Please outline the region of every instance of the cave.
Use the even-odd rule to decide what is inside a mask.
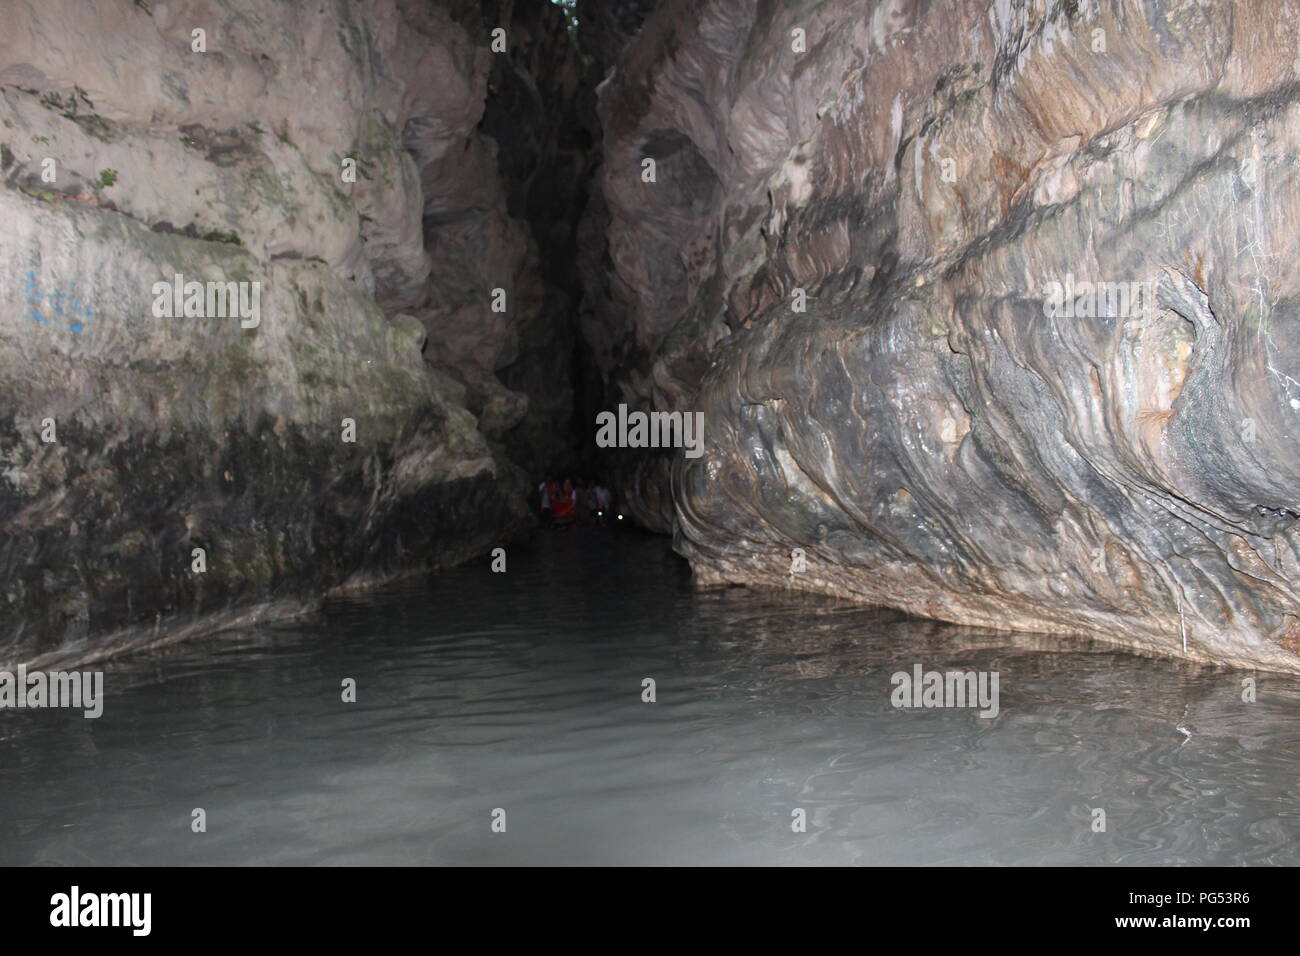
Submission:
[[[1300,15],[1271,0],[52,0],[0,3],[0,860],[9,866],[802,865],[806,866],[1296,866],[1300,707],[1300,344],[1296,171],[1300,166]]]

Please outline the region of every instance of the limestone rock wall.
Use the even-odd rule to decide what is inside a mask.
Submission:
[[[646,21],[598,93],[605,138],[600,208],[592,211],[587,260],[608,262],[608,276],[592,291],[583,332],[615,393],[642,407],[703,409],[706,456],[675,461],[671,482],[677,545],[704,583],[736,582],[824,591],[962,623],[1051,632],[1086,630],[1135,646],[1218,661],[1295,670],[1300,663],[1300,325],[1297,320],[1300,242],[1300,15],[1276,2],[969,0],[912,4],[894,0],[665,0]],[[1048,315],[1051,283],[1138,284],[1153,297],[1150,311],[1126,305],[1113,288],[1064,314]],[[643,158],[656,159],[656,182],[641,180]],[[804,552],[806,570],[792,570],[793,550]]]
[[[508,435],[529,415],[528,395],[505,388],[493,373],[517,361],[519,330],[534,318],[546,293],[525,222],[510,214],[492,139],[480,131],[494,54],[460,5],[399,0],[292,2],[50,0],[5,6],[0,47],[0,660],[99,653],[109,634],[153,634],[418,568],[462,561],[504,539],[524,521],[524,476],[501,452]],[[188,281],[257,284],[260,322],[220,314],[156,317],[154,284],[180,274]],[[506,286],[511,308],[500,314],[490,308],[492,287]],[[195,548],[205,551],[206,572],[193,571]],[[346,160],[356,161],[356,177],[341,175]]]

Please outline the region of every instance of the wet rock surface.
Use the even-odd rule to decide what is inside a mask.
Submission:
[[[609,268],[590,288],[583,333],[613,393],[642,407],[704,411],[706,455],[675,460],[670,480],[676,543],[703,584],[737,583],[828,592],[960,623],[1050,632],[1087,631],[1146,650],[1243,665],[1300,669],[1300,500],[1300,340],[1296,321],[1300,91],[1296,76],[1300,18],[1277,3],[1094,2],[802,3],[667,0],[648,17],[598,92],[605,139],[600,201],[588,212],[584,256]],[[1052,309],[1052,282],[1072,289],[1073,308]],[[656,159],[656,182],[642,181],[645,158]]]
[[[68,659],[294,607],[322,593],[467,559],[506,539],[526,521],[523,461],[545,457],[571,409],[545,369],[567,376],[569,351],[524,350],[550,291],[524,213],[507,207],[513,185],[496,161],[496,142],[481,129],[493,65],[484,26],[498,22],[496,7],[381,0],[356,4],[57,1],[8,8],[0,48],[0,518],[0,662],[50,654]],[[260,315],[251,321],[227,309],[157,317],[155,282],[242,283],[260,293]],[[507,289],[506,311],[491,310],[495,287]],[[204,29],[205,51],[194,49],[195,28]],[[510,386],[495,373],[515,367]],[[530,389],[550,404],[533,406]]]

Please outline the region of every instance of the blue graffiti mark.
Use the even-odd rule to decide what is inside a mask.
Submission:
[[[77,284],[74,280],[66,290],[57,287],[53,292],[47,294],[41,291],[39,282],[33,270],[25,274],[23,289],[29,309],[27,315],[42,324],[49,324],[52,319],[69,320],[66,328],[76,334],[82,334],[94,313],[77,292]],[[48,302],[52,309],[52,315],[47,315],[42,302]]]

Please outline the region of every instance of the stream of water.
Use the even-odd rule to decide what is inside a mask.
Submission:
[[[737,589],[698,591],[664,539],[595,530],[538,534],[530,544],[511,548],[505,574],[491,573],[489,560],[331,604],[312,618],[124,657],[105,666],[105,705],[99,720],[66,710],[0,710],[0,864],[1300,864],[1300,680],[1257,674],[1257,700],[1242,701],[1242,673],[1141,657],[1086,640],[1004,634],[923,621],[823,598]],[[999,674],[998,716],[984,719],[972,708],[897,709],[891,675],[917,666]],[[193,832],[194,809],[204,810],[207,832]],[[356,681],[356,702],[341,700],[347,678]],[[655,702],[645,702],[644,680],[653,679]]]

